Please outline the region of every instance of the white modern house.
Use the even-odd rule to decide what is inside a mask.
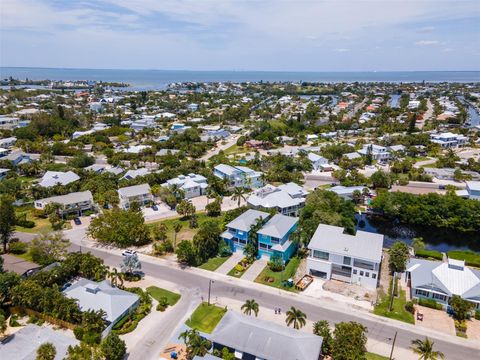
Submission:
[[[224,164],[219,164],[213,168],[214,175],[221,179],[226,179],[228,184],[229,188],[241,187],[252,188],[258,188],[263,186],[262,175],[264,174],[261,172],[255,171],[247,167],[241,166],[232,166]]]
[[[356,235],[352,235],[344,233],[344,228],[330,225],[320,224],[314,234],[308,246],[309,251],[309,255],[307,259],[307,267],[308,271],[311,275],[327,279],[333,279],[360,285],[370,289],[375,289],[379,281],[379,275],[381,267],[383,242],[384,236],[380,234],[376,234],[362,231],[357,231]]]
[[[71,171],[65,172],[47,171],[42,178],[38,185],[44,187],[48,188],[57,185],[62,185],[64,186],[79,180],[80,178],[78,175]]]
[[[4,138],[0,139],[0,148],[4,148],[8,149],[14,146],[17,140],[17,138],[15,137],[6,137],[8,138]]]
[[[261,188],[254,191],[247,199],[247,204],[256,209],[275,209],[278,213],[289,216],[298,216],[300,209],[304,206],[307,193],[303,188],[292,182],[290,183],[284,184],[277,187],[269,184]]]
[[[119,205],[121,208],[126,210],[130,208],[131,204],[135,202],[136,203],[141,206],[145,205],[153,201],[153,197],[151,193],[150,185],[146,184],[135,185],[118,189],[119,200]]]
[[[419,298],[432,299],[441,304],[445,310],[448,306],[448,302],[453,295],[457,295],[474,304],[476,309],[480,309],[480,270],[467,267],[463,261],[451,259],[445,262],[427,260],[423,259],[412,258],[409,262],[405,273],[406,279],[410,286],[411,298]]]
[[[365,144],[362,149],[357,152],[363,156],[367,156],[369,153],[371,154],[373,159],[377,161],[388,160],[390,157],[390,153],[387,147],[382,146],[374,144]]]
[[[468,197],[469,199],[473,199],[480,200],[480,181],[467,181],[466,184],[466,189],[468,193]]]
[[[455,148],[464,146],[468,141],[468,137],[458,134],[454,134],[450,132],[440,133],[430,134],[431,142],[435,143],[440,145],[442,149]]]
[[[63,216],[63,215],[73,213],[77,213],[80,217],[84,211],[91,210],[94,204],[92,193],[89,191],[82,192],[77,192],[71,193],[64,195],[35,200],[34,207],[39,210],[43,210],[47,205],[52,204],[60,204],[59,214]]]
[[[192,173],[186,175],[181,175],[176,178],[170,179],[165,183],[161,185],[164,187],[169,187],[176,186],[180,189],[184,191],[185,195],[185,199],[188,199],[204,195],[208,186],[207,180],[204,176]]]

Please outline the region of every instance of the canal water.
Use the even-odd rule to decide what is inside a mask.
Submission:
[[[467,106],[468,122],[470,123],[469,127],[474,127],[480,125],[480,112],[472,105],[465,100],[464,96],[457,96],[457,97],[463,104]]]
[[[391,96],[390,94],[389,105],[392,108],[399,108],[400,106],[400,101],[401,95],[397,94],[392,94]]]
[[[451,250],[468,250],[480,252],[480,233],[467,233],[467,234],[449,230],[436,228],[417,228],[404,225],[383,219],[377,216],[362,214],[356,214],[357,226],[358,230],[381,234],[385,235],[384,243],[384,247],[391,247],[397,241],[402,241],[410,245],[414,237],[422,237],[427,249],[443,252],[447,252]]]

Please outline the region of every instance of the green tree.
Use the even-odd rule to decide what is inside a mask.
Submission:
[[[0,199],[0,236],[3,246],[3,252],[6,253],[8,244],[10,240],[14,230],[16,218],[15,216],[15,212],[11,198],[5,196]]]
[[[164,223],[160,223],[156,228],[154,231],[154,238],[156,241],[160,241],[162,242],[166,240],[167,240],[167,228],[165,224]]]
[[[191,241],[186,240],[182,240],[178,245],[175,252],[176,253],[178,262],[183,263],[190,265],[195,265],[197,261],[196,257],[196,253]]]
[[[216,217],[220,215],[221,213],[221,204],[222,200],[220,196],[216,197],[214,201],[206,205],[206,208],[207,216],[214,217]]]
[[[322,345],[322,354],[325,355],[330,355],[332,351],[333,343],[333,339],[328,321],[324,320],[320,320],[322,321],[318,321],[313,324],[313,332],[314,334],[322,337],[323,338]]]
[[[50,203],[45,207],[44,212],[48,217],[48,219],[51,224],[53,230],[59,230],[63,228],[64,222],[62,218],[59,214],[60,209],[61,205],[57,203]]]
[[[407,262],[409,258],[409,250],[407,245],[401,241],[397,241],[388,251],[389,255],[389,268],[391,272],[405,272]]]
[[[425,244],[422,237],[414,237],[411,245],[415,251],[422,250],[425,248]]]
[[[115,208],[105,212],[96,218],[92,220],[87,233],[93,238],[102,243],[115,245],[124,248],[130,246],[139,246],[144,245],[150,242],[150,230],[146,227],[143,213],[135,209],[125,210]]]
[[[122,271],[127,274],[132,274],[136,271],[141,269],[141,263],[139,259],[137,254],[132,254],[134,255],[125,256],[124,255],[123,260],[120,266],[121,266]]]
[[[248,191],[248,189],[244,187],[235,187],[233,190],[232,199],[233,201],[237,201],[237,205],[239,208],[242,200],[246,201],[246,196],[245,196]]]
[[[439,351],[435,351],[433,347],[434,343],[427,337],[425,337],[425,340],[418,339],[412,340],[412,345],[411,350],[419,356],[419,360],[433,360],[444,359],[445,357],[443,353]]]
[[[54,359],[56,355],[56,350],[53,344],[48,342],[40,345],[36,352],[36,360],[54,360]]]
[[[391,184],[391,180],[390,175],[385,172],[381,170],[379,170],[372,174],[370,179],[374,188],[384,188],[386,189],[390,188]]]
[[[6,318],[4,314],[0,312],[0,336],[4,334],[7,328],[7,322]]]
[[[195,213],[196,209],[194,205],[190,202],[184,199],[180,201],[180,203],[176,206],[176,210],[178,214],[184,217],[189,217],[193,215]]]
[[[195,235],[193,239],[193,244],[195,251],[198,256],[200,261],[203,262],[210,258],[215,257],[218,253],[221,230],[219,223],[216,219],[207,219],[200,227],[198,232]]]
[[[175,221],[173,224],[174,235],[174,239],[173,244],[174,250],[176,249],[177,237],[177,235],[181,230],[183,226],[181,222],[179,221]]]
[[[11,300],[11,291],[14,287],[20,283],[20,276],[15,273],[11,272],[0,272],[0,304],[8,304]]]
[[[33,261],[39,264],[43,265],[47,265],[52,263],[63,259],[67,253],[68,248],[71,244],[69,240],[65,238],[61,232],[54,232],[56,233],[44,234],[40,235],[34,238],[30,243],[29,248]]]
[[[468,301],[463,299],[459,296],[457,295],[453,295],[449,301],[449,304],[453,311],[453,314],[454,318],[461,321],[467,319],[467,317],[470,312],[474,307],[474,304]]]
[[[106,360],[122,360],[126,353],[126,345],[124,340],[120,339],[117,334],[111,332],[108,336],[103,339],[100,345],[101,352]]]
[[[334,336],[332,347],[332,360],[366,360],[366,346],[367,338],[365,334],[368,330],[363,325],[355,322],[340,322],[335,325]]]
[[[179,338],[184,340],[184,342],[187,348],[187,358],[190,360],[196,356],[203,357],[207,353],[211,346],[211,342],[200,335],[198,331],[194,329],[190,330],[187,330],[181,333]]]
[[[306,314],[292,306],[286,313],[286,322],[287,326],[289,326],[293,324],[294,329],[299,329],[306,325]]]
[[[111,285],[113,286],[122,288],[124,283],[124,277],[122,273],[117,270],[117,268],[113,268],[111,272],[110,270],[108,273],[108,277],[109,277],[111,281]]]
[[[252,313],[253,312],[257,318],[259,310],[259,306],[258,303],[253,299],[249,299],[251,300],[246,300],[246,302],[242,305],[241,309],[244,313],[245,314],[250,316]]]

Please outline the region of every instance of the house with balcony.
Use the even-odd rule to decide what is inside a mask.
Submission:
[[[226,225],[226,230],[221,234],[221,238],[231,247],[232,251],[242,250],[247,245],[250,231],[252,226],[257,224],[259,221],[263,222],[267,220],[270,216],[268,213],[251,209],[249,209]]]
[[[328,159],[325,158],[312,152],[309,152],[307,156],[311,163],[313,168],[313,170],[322,170],[325,168],[324,167],[328,166]]]
[[[430,134],[430,141],[433,143],[439,144],[442,149],[454,148],[463,147],[468,141],[468,137],[458,134],[454,134],[450,132],[440,133]]]
[[[150,186],[147,184],[141,184],[139,185],[131,186],[118,189],[119,200],[119,205],[123,210],[128,210],[134,202],[141,206],[147,205],[153,201],[153,196],[151,192]]]
[[[254,193],[247,198],[247,204],[256,209],[275,209],[278,213],[289,216],[298,216],[300,209],[304,206],[307,193],[302,187],[292,182],[292,183],[283,184],[277,187],[269,184],[253,192]]]
[[[169,180],[161,186],[165,187],[171,187],[176,186],[183,191],[185,195],[185,199],[188,199],[204,195],[208,186],[207,180],[204,176],[192,173],[186,175],[181,175],[175,178]]]
[[[93,197],[91,191],[85,191],[83,192],[75,192],[64,195],[51,197],[37,200],[34,201],[34,207],[39,210],[43,210],[47,205],[52,204],[59,204],[60,206],[58,210],[59,215],[63,216],[67,214],[76,214],[81,217],[85,211],[92,210],[94,205]]]
[[[406,280],[409,286],[412,298],[417,299],[432,299],[441,304],[444,309],[447,309],[449,301],[452,296],[456,295],[474,304],[474,309],[480,309],[480,270],[475,269],[465,266],[465,261],[450,259],[444,262],[413,258],[409,260],[405,274]]]
[[[382,252],[384,236],[380,234],[371,233],[362,231],[357,231],[356,235],[352,235],[344,233],[344,228],[330,225],[320,224],[314,234],[308,246],[309,251],[309,255],[307,259],[307,267],[308,271],[311,275],[327,279],[333,279],[350,283],[358,284],[366,288],[373,289],[377,287],[379,281],[382,257]]]
[[[241,166],[232,166],[224,164],[220,164],[214,167],[213,172],[215,176],[221,179],[225,179],[227,182],[227,186],[231,189],[238,187],[253,188],[258,188],[264,185],[263,184],[262,177],[263,173],[251,169],[247,167]]]
[[[370,153],[373,159],[377,161],[385,161],[390,159],[390,153],[387,147],[382,146],[373,144],[365,144],[362,149],[357,152],[363,156],[367,156]]]
[[[286,263],[295,252],[297,248],[296,244],[290,239],[292,233],[294,232],[298,225],[299,218],[278,214],[276,214],[265,223],[261,229],[257,233],[258,246],[260,255],[272,257],[272,255],[281,257]]]

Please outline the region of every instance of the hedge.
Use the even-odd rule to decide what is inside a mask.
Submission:
[[[17,314],[22,315],[26,314],[30,316],[34,316],[38,318],[42,319],[54,325],[55,325],[72,330],[74,330],[77,326],[73,324],[56,318],[49,315],[43,314],[39,312],[35,311],[31,309],[20,307],[10,307],[9,310],[11,314]]]
[[[479,267],[480,269],[480,254],[478,254],[472,251],[471,251],[452,250],[454,251],[449,251],[447,254],[449,258],[460,260],[464,260],[466,265],[468,266]]]
[[[443,260],[443,255],[439,252],[434,250],[430,250],[420,249],[414,252],[416,257],[425,258],[432,258],[438,260]]]
[[[442,305],[438,303],[435,300],[431,299],[427,299],[421,298],[418,300],[418,304],[422,306],[434,309],[440,310],[442,309]]]

